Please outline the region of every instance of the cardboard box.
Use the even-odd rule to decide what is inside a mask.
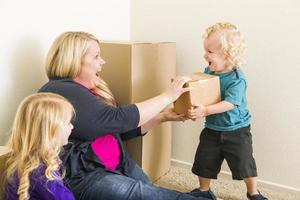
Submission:
[[[175,43],[165,42],[160,43],[138,42],[100,41],[101,56],[106,62],[101,73],[102,78],[107,82],[115,97],[119,105],[126,105],[132,103],[137,103],[153,97],[167,90],[170,84],[170,79],[176,75],[176,48]],[[164,123],[149,131],[146,136],[133,139],[126,142],[126,148],[130,155],[142,168],[152,181],[156,180],[169,171],[171,155],[171,123]]]
[[[174,108],[175,112],[179,114],[183,113],[187,113],[188,109],[189,109],[193,106],[196,106],[201,104],[204,105],[209,105],[217,103],[221,101],[220,87],[220,83],[219,78],[218,76],[211,75],[199,72],[195,73],[191,76],[192,80],[185,84],[184,87],[190,87],[191,89],[190,91],[183,94],[174,102]]]

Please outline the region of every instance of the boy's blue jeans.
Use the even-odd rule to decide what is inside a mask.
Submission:
[[[131,171],[127,174],[128,176],[110,173],[107,173],[107,175],[100,179],[94,182],[91,187],[86,190],[80,195],[80,199],[85,200],[148,200],[209,200],[206,198],[201,197],[192,196],[191,194],[183,193],[159,187],[154,186],[149,180],[140,167],[136,164]]]

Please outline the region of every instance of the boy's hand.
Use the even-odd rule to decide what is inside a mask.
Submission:
[[[173,108],[168,108],[164,110],[161,113],[163,117],[163,121],[184,121],[188,119],[189,118],[184,115],[186,114],[179,114],[175,113]]]
[[[207,116],[207,110],[206,106],[202,105],[198,105],[200,106],[191,107],[188,111],[187,117],[188,117],[194,121],[200,118],[200,117],[204,117]]]

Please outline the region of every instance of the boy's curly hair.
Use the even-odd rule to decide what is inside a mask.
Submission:
[[[234,66],[239,67],[246,63],[245,62],[244,58],[245,44],[244,39],[242,35],[235,25],[232,24],[227,22],[221,22],[213,25],[207,28],[203,36],[203,39],[207,39],[211,34],[217,33],[219,37],[221,44],[221,50],[224,54],[228,56],[228,62]]]

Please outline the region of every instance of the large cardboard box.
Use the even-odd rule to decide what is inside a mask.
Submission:
[[[166,42],[160,43],[134,42],[100,41],[101,56],[106,62],[101,73],[102,78],[108,83],[119,105],[124,105],[143,101],[160,94],[166,90],[170,84],[170,79],[176,75],[176,48],[175,43],[170,43]],[[146,136],[133,139],[126,142],[126,147],[130,155],[142,168],[152,181],[157,179],[169,171],[170,166],[171,152],[171,123],[164,123],[149,131]]]
[[[174,108],[175,112],[179,114],[184,113],[186,114],[188,110],[189,109],[193,106],[197,106],[201,104],[204,105],[209,105],[214,104],[220,102],[221,98],[220,91],[220,83],[219,78],[218,76],[210,75],[205,73],[197,72],[199,73],[195,73],[191,76],[192,80],[185,84],[184,87],[190,87],[191,89],[190,91],[183,94],[174,102]]]

